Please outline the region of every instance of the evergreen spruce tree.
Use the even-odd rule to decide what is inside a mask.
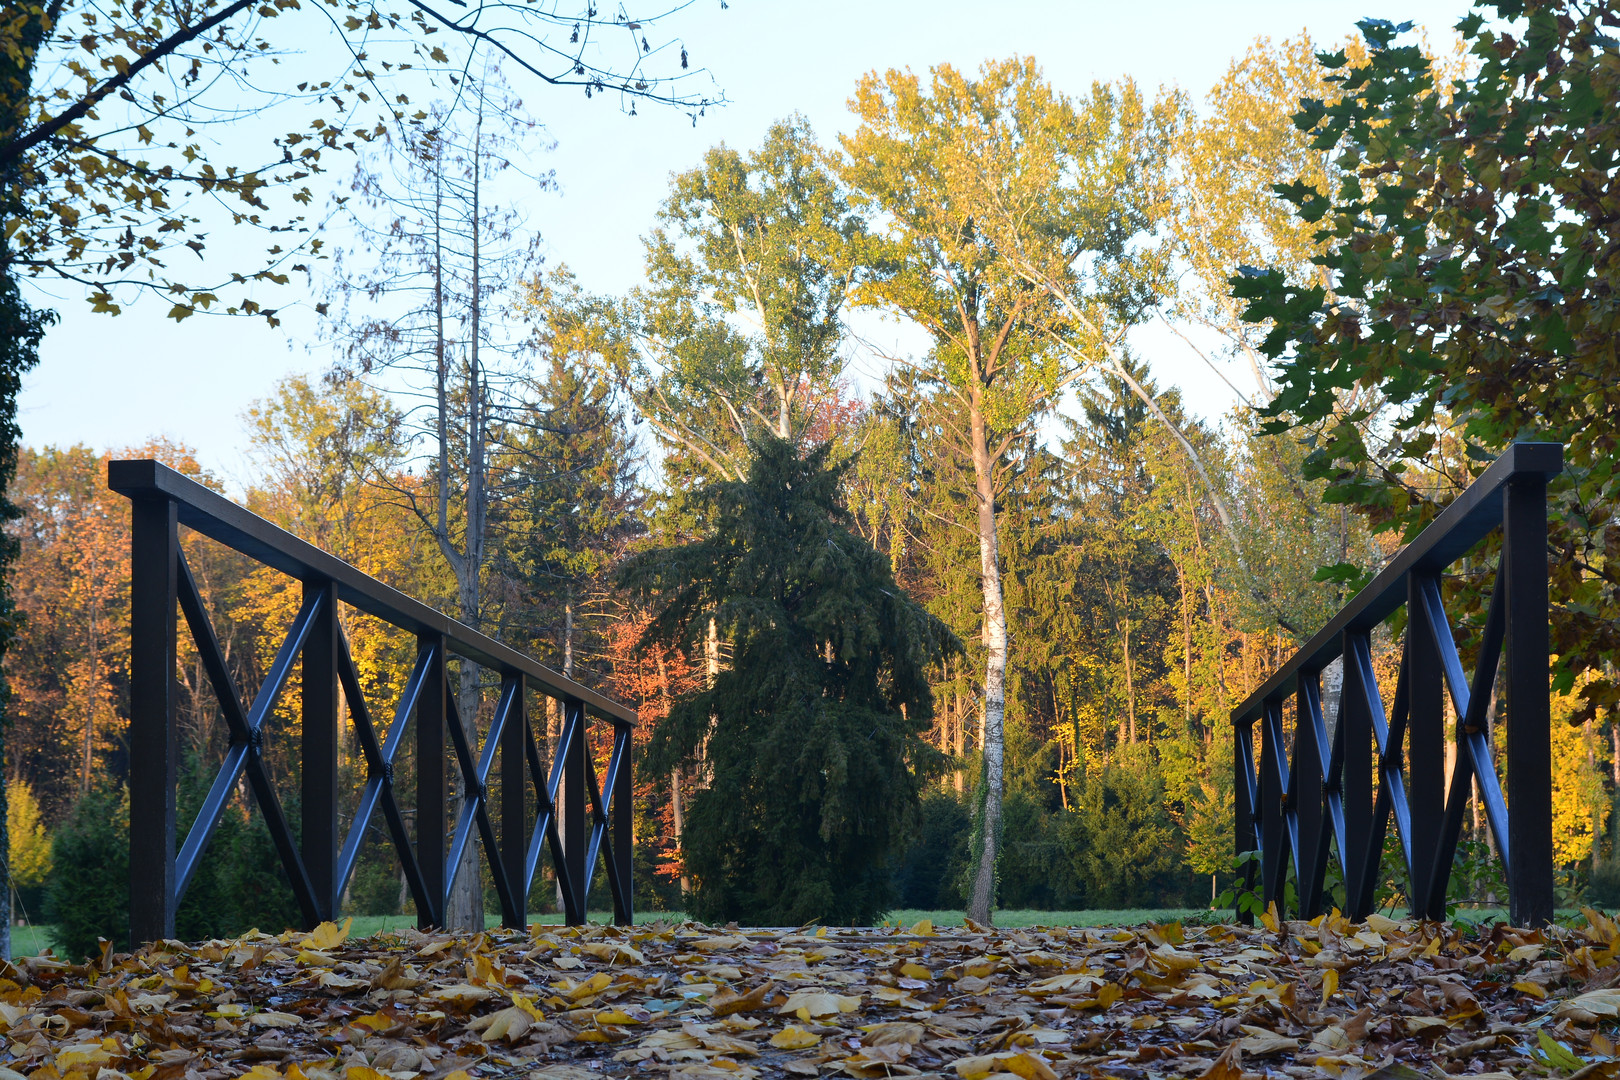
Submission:
[[[933,712],[926,667],[961,643],[896,585],[886,558],[848,528],[838,492],[845,466],[829,467],[827,446],[800,458],[788,442],[764,435],[753,442],[753,459],[746,481],[715,482],[692,493],[712,527],[706,539],[640,553],[623,564],[618,580],[650,602],[657,613],[646,640],[696,647],[713,617],[731,657],[707,688],[679,700],[651,736],[649,771],[661,775],[704,752],[705,785],[692,800],[687,819],[685,860],[695,888],[687,909],[700,919],[769,925],[870,923],[892,904],[894,869],[914,828],[922,778],[941,758],[923,739]]]

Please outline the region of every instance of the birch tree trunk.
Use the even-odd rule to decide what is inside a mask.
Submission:
[[[981,396],[974,387],[970,431],[977,503],[977,526],[981,563],[984,638],[987,649],[983,706],[983,778],[982,807],[976,837],[978,857],[967,912],[968,917],[986,926],[991,923],[1002,812],[1004,739],[1005,679],[1008,643],[997,542],[993,469]]]

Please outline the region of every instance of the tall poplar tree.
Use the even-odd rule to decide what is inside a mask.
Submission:
[[[842,170],[857,202],[885,225],[872,244],[874,273],[857,291],[860,301],[894,310],[922,325],[935,339],[922,370],[945,410],[940,418],[970,462],[979,552],[985,663],[982,710],[984,777],[976,828],[976,867],[968,914],[988,923],[993,901],[1004,782],[1004,737],[1008,631],[997,530],[997,498],[1012,466],[1008,453],[1085,368],[1063,345],[1078,332],[1050,293],[1022,274],[1005,237],[986,227],[994,219],[1017,220],[1016,241],[1059,262],[1097,312],[1101,333],[1116,333],[1141,285],[1131,244],[1148,224],[1143,181],[1161,154],[1161,120],[1129,82],[1117,88],[1099,84],[1078,102],[1052,89],[1031,59],[987,62],[974,79],[945,64],[932,69],[926,81],[909,71],[872,72],[861,79],[851,104],[861,124],[843,140]]]
[[[812,130],[801,116],[772,124],[761,147],[745,155],[723,144],[708,151],[700,167],[672,178],[671,191],[659,213],[659,227],[646,239],[648,286],[630,299],[640,352],[631,383],[638,409],[676,458],[701,474],[741,480],[748,472],[748,440],[759,431],[793,442],[804,438],[816,401],[827,395],[842,370],[843,315],[856,271],[863,226],[836,178],[825,167]]]

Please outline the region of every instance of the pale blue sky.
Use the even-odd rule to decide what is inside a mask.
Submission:
[[[942,61],[964,67],[1016,53],[1036,56],[1057,87],[1078,94],[1094,80],[1131,76],[1146,87],[1176,84],[1200,98],[1259,34],[1288,38],[1307,28],[1320,43],[1341,39],[1364,15],[1416,21],[1441,41],[1468,7],[1457,0],[1190,3],[1046,2],[977,3],[912,0],[827,0],[809,5],[772,0],[700,0],[671,26],[686,40],[695,63],[710,67],[732,103],[692,126],[682,114],[645,106],[631,118],[610,101],[585,101],[578,93],[514,79],[534,115],[548,126],[558,148],[534,164],[555,169],[562,191],[530,200],[531,224],[543,234],[551,262],[567,262],[592,291],[619,291],[640,280],[641,244],[672,172],[689,168],[716,141],[751,147],[772,120],[796,111],[806,115],[825,140],[847,127],[846,100],[858,76],[872,68],[909,67],[920,71]],[[312,317],[294,313],[281,331],[257,321],[195,318],[179,326],[163,318],[163,306],[149,303],[116,319],[95,316],[71,293],[60,305],[64,320],[46,339],[41,367],[25,380],[20,418],[26,443],[118,447],[163,434],[196,446],[204,463],[238,484],[248,478],[241,413],[287,372],[320,370],[325,364]],[[1147,343],[1160,382],[1183,386],[1194,407],[1213,417],[1229,407],[1233,398],[1214,375],[1166,336]]]

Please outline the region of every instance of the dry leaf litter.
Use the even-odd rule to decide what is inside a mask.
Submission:
[[[458,937],[405,931],[350,941],[345,927],[190,945],[172,941],[78,966],[44,956],[17,959],[0,977],[0,1026],[6,1046],[0,1080],[292,1080],[583,1080],[635,1076],[725,1080],[773,1077],[941,1076],[965,1080],[1191,1077],[1220,1080],[1266,1077],[1620,1077],[1620,925],[1590,911],[1583,927],[1535,930],[1333,917],[1253,926],[992,929],[987,927],[757,930],[681,925],[550,927]]]

